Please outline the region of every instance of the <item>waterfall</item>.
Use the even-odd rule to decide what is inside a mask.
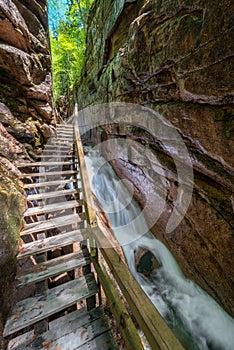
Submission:
[[[90,177],[91,186],[93,191],[106,212],[112,225],[116,237],[123,249],[129,268],[136,279],[153,303],[162,316],[174,332],[186,349],[193,350],[197,349],[206,350],[232,350],[234,342],[234,321],[209,295],[193,282],[185,278],[175,260],[163,243],[154,237],[147,227],[147,223],[140,214],[141,210],[139,206],[134,200],[124,185],[119,179],[109,164],[100,155],[97,150],[90,150],[86,157],[86,161]],[[137,272],[135,265],[134,252],[139,248],[145,248],[151,251],[159,262],[161,266],[153,271],[150,277]],[[143,236],[140,232],[146,232]]]

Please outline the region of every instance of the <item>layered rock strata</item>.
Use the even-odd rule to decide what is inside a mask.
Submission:
[[[13,288],[12,284],[16,267],[15,255],[19,237],[19,232],[23,224],[22,219],[26,204],[22,184],[19,178],[20,172],[14,167],[14,162],[35,157],[34,149],[40,147],[53,132],[52,126],[55,122],[55,116],[53,107],[51,87],[51,63],[49,42],[48,37],[47,6],[46,0],[0,0],[0,206],[1,212],[0,235],[0,269],[1,273],[0,280],[1,289],[0,294],[0,335],[2,327],[2,323],[6,318],[10,308],[13,295]],[[0,347],[4,348],[0,337]]]
[[[140,0],[115,2],[103,1],[96,1],[91,11],[87,44],[86,60],[82,80],[78,90],[78,97],[80,109],[93,104],[116,101],[136,103],[152,109],[160,114],[174,126],[189,151],[194,171],[194,189],[189,208],[182,222],[171,233],[166,233],[166,226],[176,203],[178,191],[178,176],[171,154],[153,134],[131,125],[113,125],[107,128],[103,127],[102,141],[115,138],[132,140],[139,144],[126,151],[119,140],[115,148],[115,159],[112,164],[120,178],[127,178],[134,186],[134,195],[142,207],[147,203],[151,206],[146,215],[149,222],[156,211],[157,203],[161,197],[159,186],[166,195],[166,203],[162,214],[152,228],[152,232],[167,245],[187,277],[193,280],[219,302],[228,313],[234,314],[232,262],[233,232],[233,153],[234,149],[233,136],[233,105],[234,99],[231,72],[233,65],[233,23],[231,19],[232,5],[230,1],[201,1]],[[112,150],[108,147],[102,147],[103,154],[111,158]],[[141,144],[151,151],[147,159],[141,149]],[[128,159],[131,152],[131,163]]]

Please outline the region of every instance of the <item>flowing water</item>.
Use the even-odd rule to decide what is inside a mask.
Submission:
[[[127,262],[132,273],[143,289],[146,292],[157,309],[172,329],[186,349],[192,350],[199,349],[205,350],[209,349],[216,350],[230,350],[234,349],[234,321],[210,296],[194,283],[184,277],[179,267],[167,248],[151,234],[147,227],[146,221],[140,215],[141,210],[138,204],[133,200],[131,195],[116,175],[112,168],[99,154],[97,150],[90,150],[86,158],[86,162],[88,167],[92,189],[105,210],[112,225],[115,235],[123,249]],[[160,263],[161,267],[155,270],[149,277],[137,272],[135,265],[134,252],[140,248],[146,248],[152,252]],[[148,232],[142,236],[141,232]]]

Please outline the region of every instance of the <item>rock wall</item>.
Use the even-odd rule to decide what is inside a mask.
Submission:
[[[233,59],[233,24],[231,20],[232,6],[229,0],[220,1],[160,0],[116,1],[112,2],[98,0],[92,8],[90,16],[85,67],[78,93],[79,109],[98,103],[120,101],[136,103],[153,109],[173,124],[184,141],[190,153],[194,171],[194,189],[191,203],[183,221],[172,233],[166,235],[165,228],[176,201],[178,184],[174,165],[166,149],[149,133],[129,127],[113,127],[105,130],[104,139],[116,137],[132,139],[152,150],[152,158],[146,161],[139,147],[132,148],[133,162],[129,162],[125,151],[120,145],[115,149],[116,159],[112,163],[119,176],[130,180],[135,187],[135,196],[143,208],[147,195],[151,201],[151,208],[146,216],[149,221],[155,209],[155,204],[160,196],[157,189],[157,172],[152,171],[152,164],[159,160],[163,168],[165,177],[164,188],[167,194],[167,202],[163,213],[152,229],[153,233],[167,245],[186,275],[197,283],[213,297],[233,316],[234,304],[232,289],[233,281],[231,256],[233,244],[233,153],[234,149],[233,136],[233,98],[231,74]],[[106,147],[103,151],[107,156],[112,152]]]
[[[1,341],[2,324],[6,318],[10,308],[14,290],[12,283],[16,267],[15,255],[19,237],[19,232],[23,224],[22,219],[26,204],[22,184],[19,178],[20,173],[14,165],[15,160],[35,158],[35,148],[42,146],[44,141],[52,134],[52,126],[55,122],[55,117],[52,99],[51,84],[51,67],[50,50],[48,37],[47,6],[46,0],[0,0],[0,208],[1,212],[0,235],[0,302],[1,306],[0,315],[0,347],[3,348]]]

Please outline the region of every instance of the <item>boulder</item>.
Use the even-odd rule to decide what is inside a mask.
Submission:
[[[152,252],[145,248],[138,248],[135,252],[134,250],[134,255],[135,265],[137,272],[144,274],[146,276],[150,276],[152,272],[156,269],[160,267],[160,264],[155,256]]]

